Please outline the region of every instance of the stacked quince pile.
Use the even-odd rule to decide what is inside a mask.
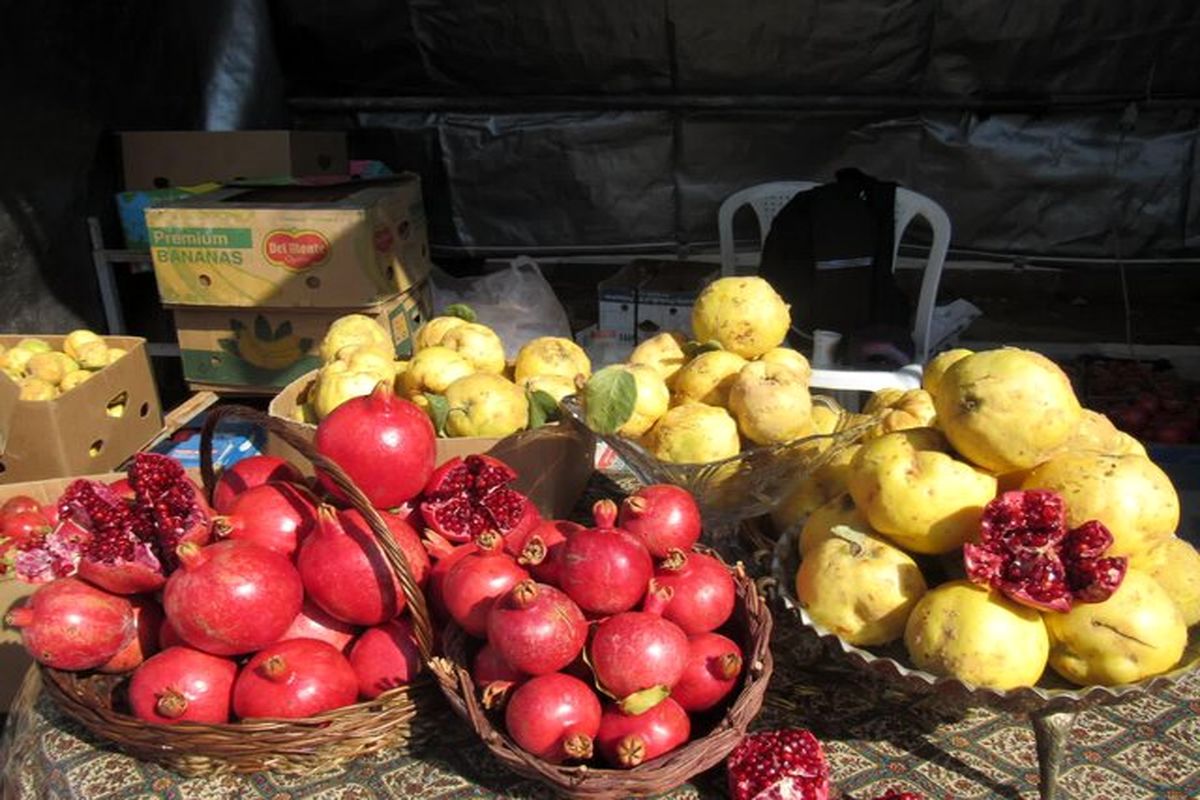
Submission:
[[[812,372],[805,356],[782,345],[791,324],[788,307],[767,281],[757,277],[733,277],[716,280],[701,292],[693,308],[692,325],[696,341],[687,341],[681,333],[663,332],[637,346],[626,363],[599,370],[586,387],[584,395],[589,425],[601,433],[612,433],[641,442],[657,459],[670,463],[706,463],[732,457],[748,447],[788,442],[811,434],[831,432],[837,416],[812,402],[808,384]]]
[[[110,347],[94,332],[80,329],[72,332],[65,338],[62,351],[56,351],[44,340],[37,338],[24,338],[11,348],[0,347],[0,369],[20,385],[20,399],[36,401],[52,400],[91,378],[95,373],[117,360],[126,353],[123,348]]]
[[[390,334],[375,321],[363,315],[349,315],[333,322],[319,348],[324,365],[296,410],[298,421],[319,422],[348,399],[369,394],[381,381],[392,385],[396,393],[429,412],[439,435],[455,437],[477,436],[500,437],[543,423],[555,415],[559,398],[574,392],[577,379],[591,376],[591,364],[584,350],[570,340],[559,337],[538,337],[521,348],[513,364],[506,363],[504,346],[499,336],[489,327],[474,321],[474,314],[464,306],[454,306],[448,314],[431,319],[417,330],[413,342],[415,354],[408,360],[396,360]]]
[[[1200,553],[1175,535],[1181,511],[1174,486],[1136,440],[1116,430],[1103,415],[1082,409],[1063,370],[1038,353],[1009,348],[984,352],[952,351],[935,358],[926,371],[923,390],[877,393],[868,409],[879,422],[863,441],[800,482],[774,515],[777,526],[801,526],[796,594],[814,621],[856,646],[883,646],[902,638],[913,664],[930,672],[1001,690],[1037,683],[1047,666],[1076,685],[1121,685],[1167,671],[1180,661],[1188,640],[1187,626],[1200,622]]]

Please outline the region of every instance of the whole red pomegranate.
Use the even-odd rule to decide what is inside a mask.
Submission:
[[[232,512],[233,503],[239,495],[255,487],[271,482],[281,482],[297,484],[303,484],[305,478],[296,467],[284,459],[266,455],[257,455],[242,459],[222,471],[213,489],[212,498],[212,505],[217,514],[228,514]]]
[[[238,494],[232,501],[226,514],[215,519],[214,526],[218,535],[229,539],[249,541],[289,557],[294,554],[299,544],[312,532],[316,524],[316,499],[305,489],[294,484],[282,482],[268,482],[248,489]]]
[[[472,542],[455,545],[431,530],[426,529],[422,543],[433,562],[429,573],[427,592],[431,612],[438,621],[443,622],[450,618],[444,602],[443,590],[445,579],[451,569],[463,558],[478,551],[478,547]]]
[[[304,541],[298,552],[296,563],[309,597],[325,611],[337,619],[356,625],[379,625],[395,616],[405,605],[405,598],[386,558],[375,539],[360,517],[354,518],[327,505],[318,508],[318,524],[315,532]]]
[[[735,585],[729,571],[718,559],[702,553],[673,550],[655,571],[653,580],[646,596],[645,609],[661,614],[664,618],[676,623],[689,635],[715,630],[725,623],[732,614],[736,597]]]
[[[596,527],[570,534],[562,545],[556,560],[560,588],[588,614],[609,615],[635,608],[645,594],[654,567],[648,550],[638,538],[614,526],[618,507],[610,500],[601,500],[592,508]]]
[[[604,709],[596,739],[596,744],[602,758],[612,766],[620,768],[631,768],[671,751],[686,742],[690,735],[690,720],[685,710],[670,697],[641,714],[627,714],[611,704]]]
[[[413,403],[396,396],[388,385],[381,383],[370,395],[354,398],[339,406],[318,424],[314,442],[318,451],[338,464],[376,508],[393,508],[413,498],[422,491],[434,468],[436,456],[435,432],[427,414]],[[336,497],[342,496],[325,474],[317,473],[323,485]]]
[[[482,703],[486,709],[499,708],[507,699],[508,695],[513,687],[519,685],[529,678],[527,674],[520,672],[507,663],[494,647],[489,643],[484,645],[477,653],[472,664],[471,675],[473,682],[482,690]]]
[[[967,577],[975,583],[994,587],[1016,602],[1047,611],[1068,612],[1074,602],[1101,602],[1109,598],[1123,580],[1127,567],[1126,557],[1101,557],[1113,543],[1113,536],[1099,521],[1090,521],[1068,532],[1063,498],[1055,492],[1046,490],[1006,491],[984,508],[978,544],[968,543],[962,548]]]
[[[522,540],[541,520],[540,513],[529,499],[509,486],[517,474],[505,463],[487,455],[469,455],[464,459],[456,456],[446,461],[434,471],[425,487],[420,509],[425,526],[452,542],[469,542],[484,532],[493,531],[510,541]]]
[[[608,618],[597,626],[589,648],[590,662],[599,685],[617,699],[625,713],[639,713],[651,707],[665,697],[682,676],[688,658],[688,640],[686,634],[675,624],[653,613],[641,612],[624,612]]]
[[[172,574],[163,591],[163,606],[171,625],[182,639],[191,646],[216,655],[234,655],[252,652],[277,641],[300,611],[304,593],[300,577],[292,563],[284,556],[255,544],[238,541],[225,541],[202,547],[187,542],[177,549],[182,566]]]
[[[21,544],[13,561],[16,575],[32,583],[77,574],[91,583],[118,594],[133,594],[158,589],[177,565],[175,547],[186,542],[202,544],[210,540],[211,514],[202,494],[176,460],[157,454],[137,453],[127,474],[137,500],[132,505],[123,501],[101,482],[82,479],[71,483],[59,501],[60,523],[49,535]]]
[[[25,542],[42,538],[51,531],[51,523],[41,511],[41,509],[30,511],[18,511],[10,513],[0,513],[0,538],[7,539],[18,546]]]
[[[593,741],[599,729],[602,706],[592,689],[581,680],[561,673],[551,673],[532,678],[522,684],[512,693],[505,710],[506,729],[516,744],[532,754],[554,764],[568,760],[586,760],[592,756]]]
[[[488,615],[486,632],[489,643],[510,666],[529,675],[538,675],[559,671],[571,663],[581,652],[587,638],[588,624],[578,606],[566,595],[554,587],[524,579],[495,601]]]
[[[361,696],[368,699],[373,699],[388,690],[409,684],[421,672],[422,663],[411,620],[405,616],[365,630],[350,648],[348,659],[356,675]]]
[[[829,793],[829,768],[820,742],[808,731],[800,728],[757,732],[746,736],[731,753],[727,760],[728,793],[732,800],[752,800],[756,798],[795,798],[799,800],[827,800]]]
[[[275,643],[257,652],[238,674],[233,691],[233,711],[240,718],[301,718],[353,704],[357,699],[359,691],[358,679],[348,660],[334,647],[326,642],[309,639],[294,639]]]
[[[642,540],[654,558],[666,558],[672,549],[689,551],[701,535],[701,518],[699,508],[690,492],[678,486],[667,484],[655,484],[642,487],[622,501],[617,525]]]
[[[141,664],[160,649],[159,632],[165,618],[161,606],[149,596],[134,596],[129,598],[133,613],[135,633],[121,650],[98,668],[100,672],[116,674],[130,672]]]
[[[237,674],[237,664],[230,659],[213,655],[185,646],[172,646],[149,658],[134,672],[129,684],[128,697],[133,714],[140,719],[154,724],[171,724],[182,722],[218,724],[227,723],[230,718],[233,685]]]
[[[584,530],[584,526],[574,522],[563,520],[543,520],[524,537],[515,553],[519,564],[526,567],[538,581],[557,586],[560,579],[558,566],[561,547],[569,535]]]
[[[5,516],[19,513],[32,512],[40,512],[41,506],[35,499],[27,495],[15,495],[0,504],[0,516]]]
[[[529,578],[529,574],[504,552],[502,539],[494,533],[486,533],[479,536],[476,542],[478,550],[461,558],[449,571],[442,586],[442,594],[448,614],[468,634],[480,638],[486,637],[488,616],[495,600],[508,592],[518,583]]]
[[[306,638],[315,639],[328,642],[340,651],[344,652],[347,646],[360,631],[357,627],[337,619],[325,612],[309,598],[305,598],[301,609],[286,631],[279,638],[279,642],[289,639]]]
[[[692,712],[705,711],[715,706],[727,697],[735,687],[742,672],[743,658],[741,650],[735,642],[717,633],[707,632],[689,636],[687,661],[682,676],[671,690],[671,696],[685,711]]]
[[[40,587],[25,605],[12,609],[4,619],[7,626],[20,628],[24,647],[36,661],[51,667],[63,670],[82,670],[96,668],[115,656],[135,635],[133,611],[127,598],[114,595],[73,578],[63,578]]]
[[[405,556],[408,563],[410,573],[418,585],[424,586],[427,581],[430,568],[430,558],[416,530],[399,515],[386,511],[380,511],[379,513],[395,542]],[[339,513],[345,527],[373,537],[369,526],[358,510],[348,509]]]

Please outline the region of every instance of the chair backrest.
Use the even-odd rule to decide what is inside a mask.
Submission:
[[[948,250],[951,228],[948,215],[934,200],[915,192],[897,187],[895,195],[895,242],[893,256],[894,267],[903,233],[915,217],[920,216],[926,219],[934,234],[923,274],[914,320],[913,337],[917,362],[922,364],[928,360],[933,315],[940,278]],[[751,206],[757,217],[761,242],[778,212],[797,194],[820,185],[810,181],[778,181],[760,184],[743,189],[731,195],[721,204],[718,214],[718,227],[722,275],[737,275],[733,219],[737,211],[747,205]]]

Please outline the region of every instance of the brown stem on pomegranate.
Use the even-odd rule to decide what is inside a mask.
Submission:
[[[198,567],[204,563],[208,557],[203,551],[203,547],[195,542],[190,541],[186,541],[177,546],[175,552],[180,564],[181,568],[188,569],[193,569]]]
[[[175,719],[182,716],[188,709],[188,700],[183,694],[172,688],[168,688],[158,697],[155,708],[158,714],[166,718]]]
[[[531,579],[521,581],[516,584],[512,590],[512,597],[514,602],[518,608],[525,608],[535,601],[538,596],[539,592],[536,582]]]
[[[629,767],[637,766],[644,761],[646,753],[645,743],[641,736],[634,734],[629,734],[621,739],[617,746],[617,759],[622,766]]]
[[[648,506],[647,501],[643,497],[636,495],[632,495],[625,498],[622,503],[625,509],[631,514],[635,516],[639,516],[645,512]]]
[[[672,588],[661,584],[656,579],[651,578],[643,604],[643,611],[660,616],[664,613],[673,596],[674,592]]]
[[[861,555],[865,548],[868,539],[866,534],[847,525],[836,525],[831,530],[832,535],[842,539],[851,545],[851,555],[856,556]]]
[[[10,610],[4,619],[5,626],[18,628],[28,626],[34,623],[34,611],[28,606],[23,606]]]
[[[273,655],[265,660],[259,665],[258,670],[263,677],[274,682],[284,682],[292,676],[294,671],[288,664],[285,658],[281,655]]]
[[[484,552],[497,552],[503,547],[503,537],[498,531],[492,530],[485,530],[475,537],[475,543],[480,550]]]
[[[543,539],[537,534],[533,534],[526,541],[523,546],[522,551],[517,560],[517,562],[523,566],[533,566],[540,565],[545,559],[548,553],[548,549]]]
[[[613,528],[618,515],[619,509],[616,503],[610,499],[606,498],[596,502],[593,507],[593,517],[597,528]]]
[[[683,570],[687,563],[687,555],[683,550],[676,548],[671,548],[668,552],[667,556],[663,559],[661,566],[664,570],[675,571]]]
[[[234,528],[228,516],[215,516],[212,520],[212,534],[214,538],[219,539],[227,538],[232,532]]]
[[[741,672],[742,666],[742,658],[736,653],[730,652],[722,655],[714,660],[715,672],[716,676],[725,680],[729,680],[735,677]]]
[[[591,737],[584,733],[577,732],[568,734],[563,741],[563,750],[566,755],[572,759],[585,760],[591,758],[593,753],[593,741]]]
[[[514,684],[512,681],[492,681],[483,688],[482,697],[482,703],[485,709],[493,709],[500,708],[507,701],[508,695]]]

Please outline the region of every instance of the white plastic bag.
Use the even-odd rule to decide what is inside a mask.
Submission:
[[[475,311],[479,322],[493,329],[501,338],[508,359],[513,359],[523,344],[539,336],[555,336],[571,338],[569,321],[565,310],[542,273],[536,261],[527,256],[519,256],[511,261],[508,268],[481,276],[469,278],[455,278],[434,266],[432,274],[434,313],[438,314],[449,305],[459,303],[468,305]]]

